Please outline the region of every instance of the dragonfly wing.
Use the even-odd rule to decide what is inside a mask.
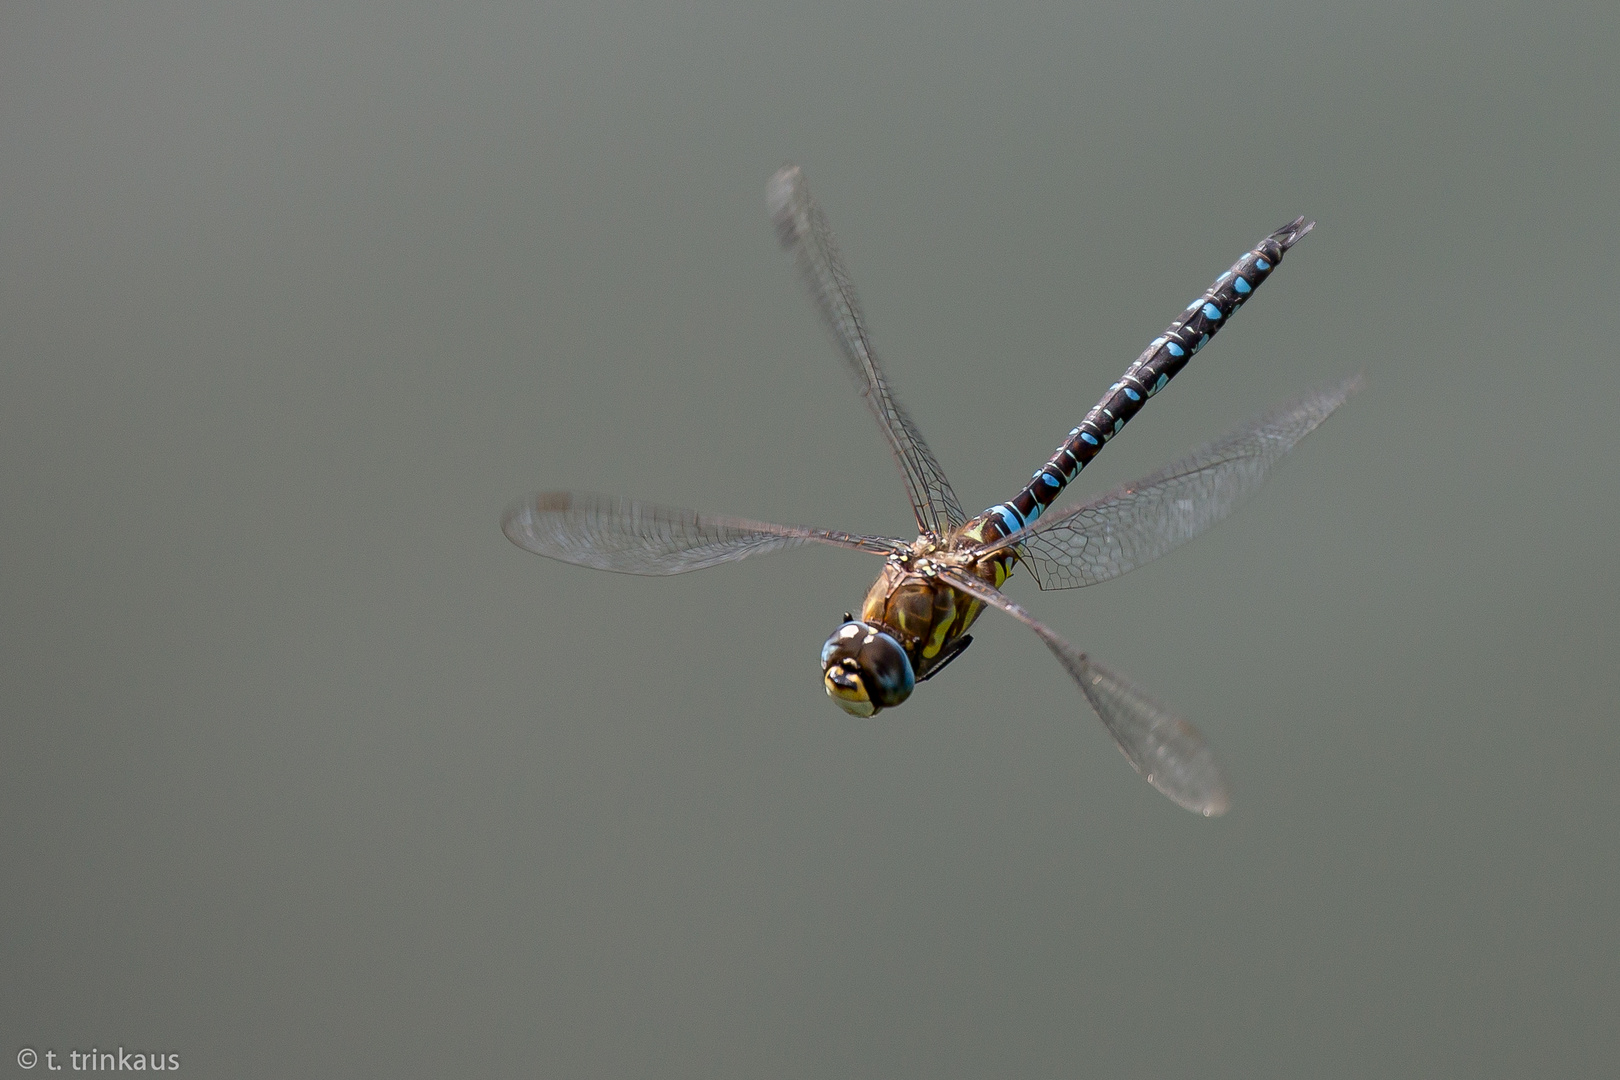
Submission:
[[[768,184],[768,204],[783,246],[795,252],[798,265],[822,318],[835,339],[860,390],[881,427],[902,470],[919,529],[940,536],[966,521],[959,502],[940,466],[915,425],[894,394],[875,355],[849,274],[842,262],[825,215],[811,197],[798,166],[786,166]]]
[[[1112,579],[1165,554],[1219,522],[1260,486],[1271,467],[1360,388],[1360,376],[1301,396],[1148,477],[1127,484],[1080,506],[1046,517],[996,542],[985,550],[1015,549],[1043,590],[1077,588]]]
[[[1035,618],[1020,605],[986,583],[954,567],[941,573],[952,585],[1024,623],[1038,635],[1074,679],[1128,761],[1152,785],[1181,807],[1206,816],[1220,816],[1230,808],[1230,799],[1226,783],[1208,745],[1196,728],[1148,696],[1131,682],[1087,656]]]
[[[1231,807],[1228,789],[1212,751],[1196,728],[1148,696],[1139,687],[1054,636],[1042,635],[1049,648],[1075,679],[1086,697],[1131,764],[1148,782],[1185,809],[1208,816],[1221,816]]]
[[[544,492],[513,506],[502,518],[503,533],[517,546],[544,556],[591,568],[642,575],[673,575],[809,543],[820,543],[885,555],[907,549],[905,542],[888,537],[865,536],[806,527],[778,525],[667,507],[622,498],[579,492]]]

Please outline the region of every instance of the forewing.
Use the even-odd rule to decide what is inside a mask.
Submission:
[[[809,543],[820,543],[881,554],[906,550],[907,544],[894,538],[859,535],[805,527],[778,525],[661,506],[623,498],[578,492],[548,492],[535,495],[509,509],[502,519],[503,532],[517,547],[555,559],[602,570],[643,575],[673,575]]]
[[[1219,816],[1229,810],[1230,800],[1226,783],[1209,747],[1197,729],[1149,697],[1132,683],[1088,657],[1034,617],[1027,610],[991,586],[954,567],[942,573],[952,585],[1023,622],[1037,634],[1076,682],[1128,761],[1151,784],[1181,807],[1206,816]]]
[[[876,358],[850,278],[842,262],[825,216],[810,195],[798,166],[786,166],[771,179],[768,188],[768,204],[782,244],[795,253],[797,262],[822,318],[835,339],[851,373],[883,431],[902,470],[919,529],[941,536],[965,520],[958,498],[912,420],[896,398]]]
[[[1360,387],[1360,376],[1300,397],[1157,472],[1069,510],[1050,515],[994,543],[988,550],[1015,548],[1043,590],[1076,588],[1112,579],[1165,554],[1220,521],[1260,486],[1271,467]]]

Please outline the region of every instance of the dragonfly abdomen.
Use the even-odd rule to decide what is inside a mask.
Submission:
[[[988,509],[962,531],[982,541],[1010,534],[1036,520],[1111,438],[1180,371],[1270,275],[1288,249],[1314,226],[1301,217],[1270,234],[1226,271],[1175,320],[1139,356],[1013,499]]]

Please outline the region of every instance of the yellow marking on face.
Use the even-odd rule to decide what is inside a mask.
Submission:
[[[859,674],[845,673],[853,685],[840,685],[833,680],[836,669],[830,669],[824,676],[824,686],[829,696],[842,708],[853,715],[865,717],[875,714],[876,708],[871,702],[869,695]]]

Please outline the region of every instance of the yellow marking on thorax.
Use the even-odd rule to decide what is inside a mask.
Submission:
[[[920,654],[925,658],[932,658],[939,654],[956,619],[955,591],[947,588],[939,588],[934,591],[933,606],[934,628],[929,640]]]

